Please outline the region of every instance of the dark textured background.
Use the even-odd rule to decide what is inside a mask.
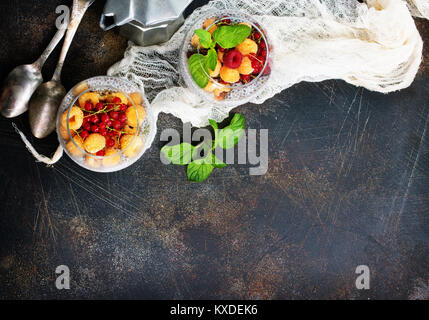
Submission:
[[[12,128],[10,119],[0,118],[0,298],[174,298],[181,299],[224,298],[257,299],[312,298],[387,299],[428,297],[429,279],[429,183],[428,102],[429,86],[428,49],[426,45],[424,62],[411,88],[387,95],[367,91],[339,81],[298,84],[260,105],[246,105],[238,109],[245,117],[249,128],[269,128],[269,170],[265,176],[248,176],[248,166],[234,165],[217,171],[203,184],[187,183],[185,168],[162,165],[159,159],[159,137],[139,162],[126,170],[110,174],[96,174],[80,168],[66,156],[52,168],[36,163]],[[0,74],[3,79],[14,66],[35,61],[54,34],[55,9],[63,0],[31,1],[7,0],[0,3]],[[83,79],[106,73],[109,66],[121,59],[127,42],[114,31],[105,33],[97,26],[104,2],[99,0],[86,15],[69,53],[63,73],[63,81],[67,89]],[[69,265],[72,274],[71,291],[58,291],[55,287],[55,267],[61,264]],[[371,272],[371,290],[361,291],[355,289],[355,267],[361,264],[369,265]],[[50,155],[57,147],[56,135],[34,142],[40,152]],[[158,121],[159,131],[170,127],[181,129],[181,122],[170,115],[161,115]],[[58,49],[44,68],[45,79],[50,79],[59,53]],[[429,22],[417,18],[416,22],[424,40],[429,40]],[[14,120],[28,134],[27,114]],[[195,1],[193,8],[206,1]]]

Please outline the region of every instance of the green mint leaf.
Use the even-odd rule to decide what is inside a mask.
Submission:
[[[225,149],[229,149],[235,146],[240,140],[243,136],[245,127],[245,121],[244,117],[240,114],[235,114],[230,123],[230,125],[219,131],[217,144],[221,147]]]
[[[215,70],[217,65],[218,57],[217,53],[215,49],[211,48],[212,49],[209,49],[207,56],[207,67],[212,71],[214,71]]]
[[[210,72],[208,71],[206,57],[200,54],[193,54],[190,58],[188,62],[188,67],[190,72],[193,79],[200,88],[204,88],[208,83],[210,78],[206,75]]]
[[[211,154],[212,158],[212,165],[216,168],[225,168],[226,166],[226,164],[222,161],[217,158],[214,154]]]
[[[199,37],[200,43],[201,46],[205,48],[210,48],[212,44],[212,38],[211,33],[203,29],[197,29],[196,31],[195,29],[195,34]]]
[[[228,49],[233,48],[244,41],[251,33],[251,28],[246,25],[241,24],[239,25],[222,26],[217,28],[213,34],[213,37],[216,43],[217,43],[223,48]]]
[[[187,172],[188,180],[192,182],[202,182],[207,179],[213,170],[214,166],[210,164],[205,163],[204,159],[200,159],[200,160],[193,161],[189,164],[187,168]]]
[[[186,165],[190,163],[192,159],[192,155],[194,151],[194,147],[191,144],[187,143],[182,143],[182,144],[171,146],[165,145],[161,150],[162,154],[173,164],[178,165]]]
[[[208,120],[210,124],[214,130],[215,136],[213,148],[215,148],[217,144],[218,138],[218,131],[219,133],[218,124],[213,120],[210,119]]]

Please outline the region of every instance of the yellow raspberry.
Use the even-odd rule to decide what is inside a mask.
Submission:
[[[58,130],[58,131],[61,137],[66,141],[70,140],[70,136],[67,130],[67,128],[62,125],[61,124]],[[73,137],[76,135],[75,131],[71,131],[72,138]]]
[[[138,105],[135,107],[137,108],[131,107],[128,108],[125,113],[127,118],[127,124],[132,127],[137,127],[137,126],[142,124],[144,120],[146,115],[146,111],[145,110],[142,106]],[[137,119],[137,115],[138,113],[138,122]],[[137,109],[137,113],[136,112]]]
[[[86,102],[90,102],[95,106],[99,101],[100,97],[99,93],[95,92],[87,92],[85,93],[79,97],[78,102],[79,100],[79,106],[82,108],[84,108]]]
[[[256,54],[258,50],[258,46],[256,42],[248,38],[246,38],[243,42],[239,44],[236,48],[238,50],[242,53],[243,56],[251,54],[251,53]]]
[[[216,87],[213,82],[213,81],[210,80],[204,89],[207,92],[213,92],[216,88]]]
[[[224,52],[223,52],[219,50],[217,52],[218,56],[218,60],[222,63],[223,63]]]
[[[86,139],[84,143],[85,150],[91,154],[96,153],[104,148],[106,144],[106,140],[105,137],[97,133],[91,133]]]
[[[222,66],[221,62],[218,60],[217,59],[217,64],[215,68],[215,70],[211,71],[211,69],[209,73],[210,77],[214,78],[219,76],[220,70]]]
[[[77,130],[82,126],[83,122],[84,115],[82,110],[78,107],[77,106],[73,106],[70,111],[69,120],[69,127],[71,131],[73,130]],[[67,128],[67,118],[68,110],[67,110],[62,114],[61,121],[61,125],[65,128]]]
[[[115,166],[119,164],[121,160],[121,156],[118,150],[117,150],[113,148],[109,148],[105,150],[105,158],[102,159],[102,162],[103,166],[107,167],[111,167]]]
[[[142,105],[143,101],[143,99],[140,93],[136,92],[134,92],[129,95],[132,102],[134,102],[135,105]],[[131,106],[131,101],[129,101],[128,100],[128,105]]]
[[[85,91],[89,89],[89,88],[87,84],[88,83],[82,82],[75,86],[75,88],[73,90],[73,94],[76,98],[78,96]]]
[[[238,70],[240,74],[247,75],[251,74],[254,70],[252,66],[252,63],[249,57],[245,56],[244,58],[243,56],[242,62]]]
[[[143,139],[139,136],[127,135],[123,135],[120,139],[121,150],[123,151],[124,155],[128,157],[128,158],[132,158],[136,157],[143,147],[144,143]]]
[[[116,92],[114,93],[113,93],[111,97],[113,101],[114,96],[115,97],[117,97],[121,99],[121,103],[124,104],[128,105],[128,101],[127,97],[122,93],[120,92]]]
[[[222,66],[222,67],[220,71],[220,76],[222,80],[228,83],[235,83],[240,80],[240,74],[238,70],[236,69],[232,69],[225,66]]]
[[[73,140],[68,141],[66,145],[66,148],[71,155],[75,157],[79,157],[83,155],[85,153],[81,150],[84,150],[84,143],[83,139],[79,136],[75,136],[73,139]],[[79,148],[77,147],[78,145],[79,147]],[[75,144],[76,142],[76,146]]]

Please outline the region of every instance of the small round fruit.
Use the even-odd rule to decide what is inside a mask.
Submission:
[[[210,80],[204,89],[206,92],[210,92],[208,93],[215,92],[213,91],[217,88],[216,87],[213,82],[213,81]]]
[[[231,88],[224,87],[222,88],[217,88],[214,90],[214,94],[215,98],[216,99],[220,101],[224,99],[227,93],[231,91]]]
[[[101,150],[97,152],[96,155],[97,156],[104,157],[105,155],[105,151],[103,150]]]
[[[86,109],[84,110],[91,111],[94,109],[94,105],[90,102],[88,102],[90,101],[86,102],[84,108]]]
[[[75,88],[73,90],[73,94],[76,98],[78,96],[85,91],[89,89],[89,88],[87,84],[88,83],[82,82],[75,86]]]
[[[258,46],[256,42],[248,38],[246,39],[236,47],[237,50],[241,52],[242,55],[248,55],[252,53],[256,54],[258,50]]]
[[[132,127],[137,127],[137,126],[142,124],[144,120],[146,115],[146,111],[145,110],[142,106],[138,105],[134,108],[135,107],[130,107],[126,110],[125,114],[127,118],[127,124]],[[137,115],[138,113],[138,122],[137,119]],[[136,112],[137,109],[137,113]]]
[[[219,76],[220,70],[222,66],[221,62],[218,60],[217,59],[217,64],[214,71],[210,70],[209,74],[210,76],[210,77],[214,78]]]
[[[248,56],[245,56],[243,59],[241,64],[239,68],[238,69],[239,73],[243,75],[247,75],[251,74],[254,70],[252,66],[252,62]]]
[[[111,111],[109,114],[111,118],[116,120],[116,118],[117,120],[119,116],[118,112],[114,111]]]
[[[115,166],[119,164],[121,160],[121,156],[117,149],[111,148],[107,148],[105,151],[105,157],[102,161],[103,166],[107,167],[111,167]]]
[[[61,124],[58,130],[59,133],[62,138],[67,141],[70,139],[70,136],[67,130],[67,128],[62,125]],[[77,134],[73,131],[71,131],[71,133],[72,137],[76,135]]]
[[[103,114],[101,117],[101,122],[106,123],[108,123],[110,120],[110,118],[107,114]]]
[[[128,158],[132,158],[136,157],[143,147],[144,143],[143,139],[139,136],[127,135],[123,135],[120,139],[121,150],[123,151],[124,155],[128,157]]]
[[[92,125],[91,127],[91,131],[95,133],[98,133],[99,131],[99,127],[96,125]]]
[[[100,111],[104,109],[104,104],[99,102],[99,104],[98,102],[95,106],[96,111]]]
[[[207,18],[203,24],[203,29],[206,29],[215,22],[215,19],[213,18],[208,18],[208,20]],[[217,27],[218,26],[214,25],[208,30],[212,35],[214,32],[217,28]]]
[[[123,130],[125,133],[134,135],[137,131],[138,130],[134,127],[128,126],[130,125],[125,125],[123,129]]]
[[[120,130],[122,126],[120,121],[116,120],[113,122],[113,128],[116,130]]]
[[[73,140],[68,141],[66,145],[66,148],[71,155],[75,157],[78,157],[83,156],[84,152],[81,150],[84,150],[84,142],[82,138],[80,136],[76,135],[73,139]]]
[[[225,54],[225,51],[221,51],[220,48],[217,52],[218,56],[218,60],[222,63],[223,63],[223,59]]]
[[[87,92],[85,93],[79,97],[79,106],[83,108],[88,101],[95,105],[100,102],[99,101],[100,96],[98,93],[94,92]]]
[[[251,80],[251,76],[249,75],[241,75],[241,81],[245,84],[249,83]]]
[[[240,74],[238,70],[236,69],[232,69],[225,66],[223,66],[220,71],[220,76],[222,80],[228,83],[234,83],[240,80]]]
[[[69,122],[69,126],[70,130],[77,130],[81,127],[83,123],[84,115],[82,111],[79,107],[75,106],[73,106],[70,111],[68,122]],[[67,110],[63,113],[61,123],[66,129],[67,125],[67,117],[68,111]]]
[[[117,103],[121,103],[128,104],[128,100],[126,96],[123,93],[119,92],[114,92],[116,93],[112,94],[112,102],[116,104]],[[115,98],[118,98],[122,101],[118,102],[115,102]]]
[[[115,140],[111,138],[108,138],[106,141],[106,147],[110,148],[114,146],[115,146]]]
[[[84,140],[89,136],[89,132],[85,130],[80,133],[80,137]]]
[[[243,56],[239,50],[231,50],[231,51],[225,54],[223,58],[224,65],[229,68],[234,69],[238,68],[241,64]]]
[[[121,98],[119,97],[114,97],[112,101],[114,104],[121,104],[122,102]]]
[[[85,156],[85,161],[88,166],[95,169],[99,168],[101,165],[101,160],[97,159],[94,156],[88,155]]]
[[[200,46],[199,45],[200,40],[198,35],[194,34],[194,35],[191,40],[191,42],[192,46],[196,47]]]
[[[126,122],[127,120],[127,118],[125,114],[124,113],[120,113],[122,114],[119,114],[118,120],[122,123]]]
[[[142,105],[143,101],[141,94],[138,92],[134,92],[129,95],[130,99],[134,102],[135,105]],[[130,102],[129,100],[128,105],[131,105],[131,101]]]
[[[95,153],[101,150],[105,147],[106,141],[105,137],[97,133],[91,133],[87,138],[84,143],[85,150],[90,153]]]

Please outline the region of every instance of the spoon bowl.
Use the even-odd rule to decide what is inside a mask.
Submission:
[[[43,81],[42,75],[40,69],[33,64],[17,66],[15,69],[10,72],[4,83],[0,98],[0,109],[3,116],[7,118],[12,118],[20,115],[28,110],[28,104],[32,95],[36,89]]]
[[[29,105],[29,115],[31,131],[35,137],[41,139],[46,137],[55,130],[56,125],[55,121],[57,110],[67,92],[64,87],[59,81],[51,80],[39,86],[31,98]]]

